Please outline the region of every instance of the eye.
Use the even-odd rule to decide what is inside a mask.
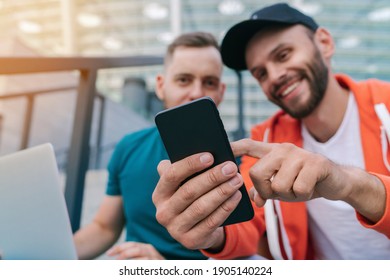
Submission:
[[[214,89],[218,88],[219,84],[219,81],[215,79],[206,79],[203,84],[204,84],[205,87],[209,89]]]
[[[259,81],[260,81],[260,82],[265,80],[267,76],[267,74],[265,70],[260,69],[255,71],[252,74],[255,79]]]
[[[288,49],[286,49],[282,51],[278,54],[278,57],[277,55],[278,60],[282,62],[287,60],[289,58],[291,51]]]
[[[191,79],[189,77],[185,76],[180,76],[176,78],[176,81],[179,85],[183,86],[188,85],[191,81]]]

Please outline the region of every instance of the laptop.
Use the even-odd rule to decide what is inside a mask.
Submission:
[[[43,260],[56,260],[77,259],[70,222],[63,193],[61,189],[57,165],[52,145],[48,143],[0,157],[0,259]]]

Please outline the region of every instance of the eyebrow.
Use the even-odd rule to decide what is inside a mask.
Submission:
[[[285,47],[289,45],[285,43],[281,43],[270,52],[269,56],[272,56],[276,54],[274,53],[276,53],[281,49],[285,48]]]
[[[175,79],[177,77],[187,76],[188,77],[192,77],[195,75],[191,73],[178,73],[174,75]],[[205,79],[203,78],[210,79],[215,79],[220,80],[222,79],[218,76],[212,75],[208,75],[201,78]]]
[[[275,55],[279,50],[284,48],[289,45],[285,43],[281,43],[279,44],[273,49],[272,50],[267,56],[267,57],[271,57]],[[250,71],[253,75],[253,72],[257,70],[260,67],[256,66],[254,68],[250,69]]]

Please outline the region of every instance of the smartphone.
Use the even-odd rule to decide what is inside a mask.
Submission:
[[[202,171],[203,172],[223,162],[228,161],[236,162],[222,121],[220,117],[218,109],[212,99],[208,97],[204,97],[194,101],[159,112],[155,117],[155,122],[171,162],[175,162],[193,154],[203,152],[210,152],[214,158],[214,162],[212,166],[207,169]],[[239,190],[242,194],[242,198],[235,210],[231,214],[223,224],[224,226],[231,224],[247,221],[253,218],[254,211],[244,184]],[[184,182],[195,176],[201,172],[187,178]]]

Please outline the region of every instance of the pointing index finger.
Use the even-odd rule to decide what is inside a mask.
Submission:
[[[243,139],[231,143],[231,145],[233,152],[236,157],[239,156],[246,155],[257,158],[261,158],[271,151],[272,147],[273,144],[261,142],[259,141],[255,141],[251,139]]]

